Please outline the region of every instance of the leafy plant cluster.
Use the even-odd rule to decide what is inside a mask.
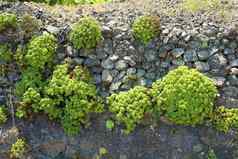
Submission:
[[[44,35],[33,38],[30,42],[28,46],[28,50],[25,56],[26,65],[36,70],[43,70],[46,64],[51,64],[53,60],[53,58],[55,54],[56,48],[56,44],[57,46],[56,40],[54,36],[50,34],[42,34]]]
[[[204,119],[208,118],[213,111],[213,104],[217,94],[218,93],[213,81],[196,70],[194,69],[190,69],[186,66],[182,66],[170,72],[160,81],[158,81],[153,84],[152,93],[155,98],[156,104],[156,108],[163,112],[166,117],[171,121],[177,124],[188,125],[195,125],[201,123],[203,123]]]
[[[16,15],[12,13],[0,13],[0,34],[3,34],[3,36],[7,36],[8,32],[8,29],[14,29],[14,33],[16,36],[20,36],[23,40],[27,40],[29,39],[35,34],[39,31],[39,25],[38,21],[34,18],[32,16],[26,15],[23,16],[18,19]],[[16,61],[20,60],[22,64],[23,62],[24,64],[23,59],[17,59],[19,58],[15,55],[18,55],[23,56],[21,51],[21,54],[13,54],[11,46],[11,43],[7,44],[0,44],[0,74],[3,76],[5,76],[6,72],[10,69],[9,65],[12,61]]]
[[[20,35],[21,36],[25,39],[28,39],[40,30],[39,29],[40,24],[38,20],[33,17],[29,15],[23,15],[23,16],[18,18],[16,14],[10,13],[0,13],[0,33],[3,33],[9,29],[16,30],[14,31],[19,31]]]
[[[238,109],[232,108],[226,108],[223,106],[219,106],[215,111],[213,115],[213,120],[212,118],[215,128],[220,131],[227,132],[231,129],[229,128],[235,127],[233,128],[238,128]]]
[[[209,149],[207,156],[207,159],[217,159],[217,157],[213,149]]]
[[[57,45],[57,41],[53,35],[47,33],[40,36],[33,37],[27,46],[26,50],[20,49],[21,56],[19,58],[23,64],[22,77],[16,86],[16,94],[22,98],[16,113],[17,117],[25,117],[33,112],[36,113],[45,112],[50,118],[60,122],[68,134],[73,135],[78,133],[81,125],[85,125],[89,119],[90,113],[98,112],[102,112],[103,108],[101,99],[97,95],[96,87],[91,83],[91,77],[85,68],[78,66],[73,69],[75,70],[70,70],[68,64],[58,65],[49,79],[45,81],[44,70],[52,66],[53,60]],[[117,122],[125,124],[125,132],[128,133],[134,130],[137,124],[140,124],[147,112],[163,115],[172,122],[176,124],[189,125],[194,125],[203,123],[205,119],[213,115],[213,120],[217,128],[225,132],[231,126],[235,126],[236,114],[234,110],[228,110],[224,111],[216,110],[214,116],[213,105],[217,92],[216,88],[211,80],[194,69],[190,69],[184,66],[182,66],[170,72],[161,80],[154,83],[152,89],[139,86],[132,89],[127,92],[123,92],[111,95],[107,100],[109,109],[115,116]],[[89,17],[85,17],[75,24],[70,33],[69,38],[75,48],[79,49],[84,48],[89,49],[95,47],[102,38],[101,29],[97,21]],[[137,20],[133,26],[133,31],[136,38],[140,39],[143,43],[147,43],[155,36],[159,34],[159,22],[158,17],[144,16]],[[12,58],[7,45],[0,45],[0,58],[8,61]],[[111,130],[114,126],[113,121],[107,121],[107,127]],[[29,17],[25,18],[25,21],[31,21]],[[25,33],[32,33],[34,29],[29,31]]]
[[[133,31],[134,37],[140,41],[145,44],[149,43],[152,39],[159,35],[160,31],[160,20],[158,16],[141,16],[135,21],[132,27]]]
[[[111,131],[111,129],[112,131],[115,126],[114,122],[113,121],[113,120],[108,119],[106,122],[106,128]]]
[[[53,35],[51,35],[47,33],[40,36],[34,37],[29,43],[27,49],[20,49],[19,51],[19,55],[17,59],[21,60],[22,72],[21,79],[16,85],[16,87],[15,92],[17,96],[22,97],[23,102],[20,105],[17,109],[16,115],[19,117],[23,117],[26,116],[27,112],[31,111],[29,103],[24,101],[29,92],[27,94],[27,91],[35,90],[40,92],[45,83],[44,79],[43,72],[47,65],[51,65],[53,60],[57,45],[56,40]],[[23,103],[27,103],[28,104],[23,104]]]
[[[81,19],[80,20],[80,21],[74,24],[70,33],[69,38],[73,45],[76,49],[82,49],[80,48],[88,49],[96,47],[96,46],[102,39],[101,27],[100,26],[96,20],[90,17],[85,17]]]
[[[21,79],[16,86],[16,93],[21,99],[16,114],[20,118],[29,116],[33,113],[45,112],[50,118],[61,122],[65,130],[68,134],[73,135],[78,133],[81,125],[87,123],[91,112],[100,112],[104,109],[100,98],[98,98],[96,88],[92,83],[91,77],[88,71],[82,66],[76,66],[73,71],[70,71],[68,64],[58,65],[53,72],[52,76],[47,80],[45,80],[44,72],[46,68],[51,68],[56,50],[57,44],[55,37],[52,35],[47,33],[40,36],[34,37],[32,39],[28,44],[26,49],[19,49],[19,54],[18,59],[23,61],[21,65],[22,69],[22,75]]]
[[[1,76],[5,76],[6,70],[7,72],[8,65],[11,61],[12,59],[12,54],[11,50],[10,50],[8,45],[4,44],[0,44],[0,74]]]
[[[38,72],[37,70],[30,68],[26,68],[28,69],[23,70],[21,77],[21,80],[16,84],[16,88],[15,91],[16,95],[21,96],[23,95],[25,91],[29,88],[33,88],[36,89],[41,88],[44,84],[43,78],[41,72]]]
[[[17,83],[16,88],[16,94],[19,96],[23,95],[23,94],[28,88],[32,88],[36,89],[41,87],[43,84],[43,77],[42,72],[47,65],[51,65],[55,54],[56,48],[57,45],[56,40],[53,35],[47,34],[43,34],[43,35],[33,38],[28,45],[26,53],[23,55],[22,60],[24,61],[25,65],[25,69],[23,69],[21,78],[20,82]]]
[[[10,157],[13,159],[21,159],[23,158],[26,151],[26,144],[24,139],[20,138],[16,139],[18,140],[11,146],[10,155]]]
[[[4,124],[7,120],[7,116],[6,111],[3,107],[4,106],[0,106],[0,124]]]
[[[164,78],[153,83],[152,89],[148,89],[143,87],[136,87],[132,89],[127,92],[123,92],[116,94],[111,95],[108,99],[109,110],[115,115],[115,120],[126,125],[126,132],[131,132],[135,128],[136,124],[140,123],[147,113],[152,113],[157,116],[163,115],[172,122],[176,124],[189,125],[193,125],[200,124],[213,113],[213,103],[217,94],[216,88],[212,81],[207,77],[200,73],[194,69],[190,69],[185,66],[181,66],[174,70],[169,72]]]
[[[135,129],[136,124],[140,123],[140,122],[144,117],[145,113],[151,110],[152,106],[151,99],[150,95],[148,93],[148,89],[144,87],[140,86],[136,86],[136,87],[132,89],[127,92],[122,92],[118,94],[114,94],[109,97],[108,100],[109,110],[113,113],[115,114],[115,119],[119,122],[125,124],[126,126],[125,132],[128,133]]]
[[[32,111],[36,113],[37,112],[39,112],[39,102],[41,97],[39,93],[39,89],[38,91],[35,89],[31,87],[29,87],[24,93],[23,97],[22,95],[22,100],[19,106],[18,107],[16,112],[16,116],[20,118],[27,117],[30,113],[31,115]]]
[[[0,16],[0,32],[2,32],[6,30],[7,29],[11,28],[13,29],[17,28],[17,18],[15,14],[9,13],[1,13]]]
[[[42,88],[40,89],[33,88],[31,87],[27,89],[22,98],[21,106],[19,107],[18,114],[19,117],[23,117],[27,115],[30,107],[35,112],[43,112],[47,114],[50,119],[54,119],[60,121],[66,133],[70,135],[76,135],[80,130],[80,126],[88,122],[90,113],[98,113],[103,111],[103,107],[101,99],[97,95],[96,87],[91,83],[87,75],[89,73],[83,73],[86,71],[80,67],[75,67],[74,71],[69,71],[69,67],[68,64],[63,64],[57,66],[53,72],[52,76]]]
[[[8,45],[4,44],[0,44],[0,59],[1,63],[7,63],[11,62],[12,58],[12,52],[10,50]]]
[[[44,88],[45,97],[41,99],[40,104],[41,108],[53,119],[60,119],[63,126],[66,132],[71,135],[78,134],[81,124],[85,124],[88,120],[89,114],[94,112],[98,113],[103,111],[103,105],[101,104],[101,100],[97,95],[96,87],[92,84],[87,79],[83,78],[82,73],[80,69],[76,67],[70,74],[68,71],[68,64],[59,65],[53,73],[52,77],[49,82],[48,86]]]

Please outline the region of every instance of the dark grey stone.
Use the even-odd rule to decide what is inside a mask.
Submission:
[[[156,51],[152,50],[148,50],[150,51],[146,51],[144,57],[145,55],[145,57],[148,62],[151,62],[156,60],[156,53],[157,55]]]
[[[199,60],[206,60],[210,57],[211,53],[211,52],[208,51],[210,50],[201,50],[197,52],[197,53]]]
[[[84,65],[85,65],[89,67],[97,66],[100,65],[100,61],[96,59],[88,58],[84,61]]]
[[[223,89],[224,95],[225,97],[236,98],[238,97],[238,89],[237,88],[233,86],[228,86],[230,87],[224,87]]]
[[[187,62],[193,62],[198,60],[198,58],[195,50],[189,50],[185,52],[184,55],[184,61]]]
[[[125,60],[118,60],[120,61],[116,62],[115,67],[117,70],[123,70],[127,68],[128,66]]]
[[[234,50],[233,50],[229,48],[225,48],[224,53],[226,55],[234,54],[235,53]]]
[[[185,51],[183,48],[176,48],[172,50],[171,53],[173,56],[177,58],[183,55]]]
[[[219,69],[226,66],[227,64],[227,59],[221,54],[216,54],[214,55],[208,59],[208,62],[211,68],[214,69]]]
[[[106,83],[111,83],[113,79],[113,78],[109,70],[103,70],[102,75],[102,81]]]
[[[110,58],[109,58],[105,60],[103,60],[101,64],[103,68],[108,69],[113,69],[114,67],[114,62],[110,60]]]
[[[146,72],[144,69],[137,69],[137,77],[139,77],[139,78],[144,76]]]
[[[51,25],[47,25],[45,28],[49,33],[57,35],[60,31],[61,30],[57,27]]]
[[[225,83],[226,79],[227,78],[221,77],[212,77],[213,80],[216,86],[221,87],[223,87]]]
[[[196,69],[197,69],[202,72],[208,72],[210,69],[210,67],[208,63],[204,62],[197,61],[199,62],[195,62]]]
[[[238,86],[238,77],[235,75],[230,75],[229,77],[228,75],[228,80],[230,84],[230,85],[234,86]]]
[[[232,67],[238,67],[238,59],[234,59],[236,60],[233,60],[229,66]]]
[[[126,56],[123,58],[131,67],[132,65],[132,67],[136,65],[136,63],[132,58],[131,56]]]

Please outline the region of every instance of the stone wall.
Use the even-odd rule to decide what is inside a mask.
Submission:
[[[35,6],[34,7],[20,3],[14,4],[6,4],[1,6],[2,11],[7,11],[16,12],[19,16],[26,13],[32,15],[39,19],[43,24],[41,30],[42,32],[46,31],[54,34],[59,40],[59,45],[57,53],[57,59],[58,63],[62,62],[66,57],[71,58],[73,64],[84,65],[88,67],[93,75],[96,84],[100,92],[103,96],[107,96],[112,93],[127,90],[137,85],[151,86],[152,82],[163,77],[168,71],[182,65],[186,65],[197,69],[212,78],[220,88],[221,92],[221,96],[219,100],[226,102],[227,106],[235,106],[238,95],[236,88],[238,81],[237,77],[238,71],[236,68],[238,65],[238,38],[237,29],[232,28],[228,25],[222,25],[218,23],[207,20],[199,19],[191,19],[195,21],[184,19],[161,17],[161,35],[147,45],[143,45],[134,39],[131,26],[134,20],[143,13],[135,9],[122,13],[116,10],[100,13],[92,11],[89,14],[95,17],[101,23],[104,40],[98,45],[96,49],[88,50],[75,50],[71,44],[67,40],[67,36],[70,30],[70,26],[81,17],[83,13],[78,11],[73,18],[66,19],[66,13],[62,12],[61,15],[55,17],[47,11]],[[8,79],[14,83],[19,77],[10,73]],[[15,37],[14,42],[26,45],[22,40]],[[0,41],[3,42],[9,38],[1,36]]]
[[[67,17],[64,11],[59,11],[60,16],[54,16],[47,11],[38,6],[32,6],[28,4],[17,3],[15,4],[0,5],[0,11],[11,11],[21,15],[25,13],[30,14],[41,20],[43,24],[40,33],[46,31],[51,33],[58,37],[59,46],[57,50],[57,55],[56,62],[60,63],[66,58],[70,58],[73,65],[81,64],[87,66],[92,74],[96,85],[101,95],[106,97],[112,93],[127,90],[137,85],[142,85],[150,87],[155,80],[160,79],[169,71],[181,65],[186,65],[197,69],[213,79],[219,89],[220,93],[216,105],[224,105],[227,107],[238,107],[238,36],[237,29],[231,28],[229,24],[225,25],[215,22],[198,18],[189,21],[175,17],[176,18],[161,17],[161,34],[149,44],[146,47],[134,39],[132,34],[131,25],[135,19],[143,13],[135,9],[122,12],[114,8],[110,11],[101,13],[97,13],[93,11],[89,13],[99,20],[102,26],[104,40],[94,50],[75,50],[67,40],[67,36],[70,29],[70,25],[83,15],[80,8],[72,19]],[[237,146],[236,135],[233,131],[226,134],[220,134],[210,127],[189,128],[180,126],[168,125],[163,123],[158,126],[154,126],[154,123],[147,127],[139,125],[135,132],[127,136],[123,135],[118,127],[112,132],[108,132],[105,127],[105,122],[109,115],[106,113],[93,118],[93,124],[88,128],[83,129],[79,136],[72,138],[65,135],[61,127],[56,123],[48,121],[46,117],[36,117],[36,119],[24,121],[20,120],[15,121],[20,130],[21,135],[25,137],[31,147],[31,158],[38,159],[61,158],[66,158],[78,152],[85,158],[93,158],[101,146],[106,147],[112,156],[111,158],[119,159],[150,159],[159,158],[164,159],[205,158],[205,153],[211,146],[218,154],[218,158],[231,159],[237,157]],[[9,86],[14,85],[20,78],[20,73],[17,69],[9,71],[5,77],[0,76],[0,104],[6,103]],[[0,35],[0,42],[7,42],[12,41],[21,45],[26,45],[26,42],[20,39]],[[0,140],[0,159],[9,150],[9,144],[2,144],[2,140]],[[10,120],[1,130],[0,135],[4,133],[8,134],[11,126]]]
[[[133,38],[132,31],[130,25],[132,24],[126,24],[118,26],[117,21],[109,21],[108,23],[104,23],[102,27],[103,29],[104,40],[98,47],[89,54],[84,50],[74,50],[72,46],[68,43],[65,47],[65,52],[61,53],[68,57],[72,57],[73,62],[76,64],[82,64],[88,67],[93,74],[95,81],[103,96],[107,96],[111,93],[127,90],[137,85],[142,85],[150,87],[155,80],[160,79],[170,70],[182,65],[186,65],[197,69],[213,79],[220,90],[219,104],[223,104],[229,107],[236,107],[238,104],[237,102],[238,94],[237,88],[238,84],[238,35],[236,30],[227,28],[211,22],[204,22],[200,24],[195,23],[191,25],[187,24],[162,23],[160,36],[146,46],[141,44]],[[58,54],[61,58],[63,55]],[[115,24],[112,26],[109,24]]]

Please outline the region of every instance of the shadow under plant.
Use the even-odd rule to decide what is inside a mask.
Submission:
[[[16,110],[16,117],[26,117],[25,121],[17,118],[16,125],[19,129],[11,128],[10,120],[2,126],[0,145],[2,158],[26,158],[131,158],[160,158],[164,159],[183,158],[237,158],[237,147],[236,132],[233,128],[237,127],[237,66],[237,31],[212,23],[204,23],[193,25],[164,23],[163,18],[159,21],[157,16],[140,18],[133,25],[109,18],[108,13],[92,15],[101,22],[100,23],[92,18],[84,17],[70,29],[67,25],[61,23],[61,19],[56,19],[52,23],[52,17],[46,12],[38,11],[32,12],[28,5],[21,4],[10,4],[11,8],[4,8],[14,13],[2,13],[0,17],[1,39],[1,104],[6,105],[1,107],[0,122],[6,122],[6,116],[14,118],[13,103]],[[9,88],[13,89],[16,83],[16,97],[9,99]],[[216,86],[220,90],[216,105],[212,105],[217,93]],[[20,23],[23,21],[34,27],[29,30]],[[28,14],[34,16],[30,18],[22,15],[21,8]],[[161,82],[154,83],[151,91],[150,87],[155,80],[160,80],[168,73]],[[103,111],[103,105],[110,110],[100,114],[94,114]],[[189,127],[174,125],[170,122],[186,125]],[[136,19],[138,14],[135,12],[132,22]],[[214,129],[214,124],[217,129],[227,133],[218,132]],[[128,91],[123,93],[110,95],[121,91]],[[201,72],[189,68],[182,65],[195,68]],[[67,136],[64,132],[70,135],[80,134],[75,136]],[[107,101],[103,101],[104,97],[109,97]],[[190,127],[202,123],[202,126]],[[85,67],[89,69],[90,74],[86,71]],[[94,79],[89,79],[91,73]],[[193,93],[186,93],[193,89]],[[55,122],[48,120],[53,118]],[[128,16],[126,21],[130,21]]]

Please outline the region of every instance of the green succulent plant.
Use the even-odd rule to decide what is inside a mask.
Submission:
[[[160,32],[160,20],[158,16],[142,16],[135,20],[132,27],[133,31],[133,33],[134,37],[140,41],[144,44],[145,44],[149,43],[152,39],[158,36]]]
[[[53,73],[52,77],[49,81],[49,84],[45,87],[45,91],[48,101],[52,104],[45,106],[41,106],[46,113],[53,118],[57,118],[61,115],[62,124],[67,134],[72,135],[77,134],[80,130],[80,126],[88,121],[89,114],[94,112],[98,113],[103,111],[103,106],[101,103],[101,99],[97,96],[96,87],[92,84],[81,80],[80,75],[83,79],[84,75],[78,73],[86,71],[79,71],[79,67],[76,67],[73,71],[73,73],[77,72],[75,77],[69,71],[68,64],[67,64],[57,66],[57,67]],[[61,110],[63,113],[63,117],[61,114]],[[63,109],[61,108],[63,104]]]
[[[111,120],[107,120],[106,123],[106,128],[111,131],[115,126],[114,122]]]
[[[16,142],[11,146],[10,155],[11,158],[16,159],[21,159],[23,158],[26,151],[26,144],[24,139],[20,138],[18,138]]]
[[[73,79],[74,77],[77,81],[78,80],[91,83],[93,80],[90,73],[87,69],[87,68],[80,65],[79,65],[75,67],[72,73]]]
[[[84,48],[85,49],[90,49],[96,47],[96,46],[102,39],[101,27],[97,21],[91,17],[85,17],[81,19],[80,20],[80,21],[74,24],[70,33],[69,38],[75,48],[78,49]]]
[[[0,16],[0,33],[10,28],[15,29],[17,28],[17,18],[15,14],[9,13],[1,13]]]
[[[29,43],[27,52],[25,56],[25,59],[27,66],[34,68],[36,70],[43,70],[46,64],[48,64],[52,63],[54,55],[55,55],[57,43],[56,44],[56,40],[54,36],[47,33],[40,36],[33,38]]]
[[[0,44],[0,76],[5,76],[7,72],[9,67],[8,68],[8,64],[12,61],[12,52],[10,50],[8,45],[4,44]]]
[[[23,96],[24,93],[30,88],[37,89],[37,90],[41,89],[42,86],[43,88],[44,83],[41,73],[36,70],[32,68],[28,68],[22,72],[21,80],[18,82],[17,82],[15,90],[16,95],[20,97]]]
[[[11,62],[12,58],[12,53],[9,48],[8,45],[4,44],[0,44],[0,61],[7,62],[5,63]]]
[[[238,128],[238,109],[232,108],[225,108],[224,106],[220,106],[214,111],[212,120],[214,125],[216,129],[220,131],[227,132],[233,127],[234,128]]]
[[[213,149],[209,149],[207,156],[207,159],[217,159],[217,157]]]
[[[7,120],[7,115],[5,110],[2,105],[1,107],[0,105],[0,124],[4,124]]]
[[[20,118],[25,117],[27,117],[27,113],[28,115],[30,111],[31,113],[31,109],[28,108],[33,108],[34,113],[35,112],[39,112],[39,105],[38,107],[41,97],[39,92],[33,88],[29,87],[31,88],[28,88],[26,92],[24,94],[22,98],[22,101],[18,107],[17,106],[16,116]]]
[[[152,90],[152,95],[156,102],[156,109],[164,113],[165,117],[166,117],[171,121],[176,124],[189,125],[194,125],[203,123],[204,120],[210,116],[213,111],[213,104],[218,92],[212,80],[207,77],[199,72],[195,69],[190,69],[185,66],[181,66],[176,69],[171,71],[161,80],[153,83]]]
[[[129,133],[135,129],[137,123],[138,125],[144,117],[145,113],[151,109],[152,107],[151,99],[148,93],[149,92],[147,88],[141,86],[137,86],[127,92],[121,92],[118,94],[112,94],[108,99],[109,110],[115,115],[115,120],[116,120],[120,123],[122,123],[126,125],[125,133]]]
[[[42,82],[40,78],[36,81],[36,76],[31,79],[27,80],[28,77],[24,78],[22,83],[19,87],[19,89],[24,88],[24,93],[22,97],[22,101],[17,109],[16,115],[21,118],[22,117],[27,117],[28,114],[34,112],[43,112],[47,114],[50,119],[54,119],[60,121],[65,131],[69,135],[75,135],[79,133],[81,126],[85,124],[89,121],[90,113],[99,113],[103,111],[102,99],[97,96],[96,87],[92,84],[89,72],[85,68],[80,66],[76,66],[71,72],[69,69],[69,64],[65,63],[67,64],[57,65],[53,73],[49,80],[43,84],[36,82]]]

